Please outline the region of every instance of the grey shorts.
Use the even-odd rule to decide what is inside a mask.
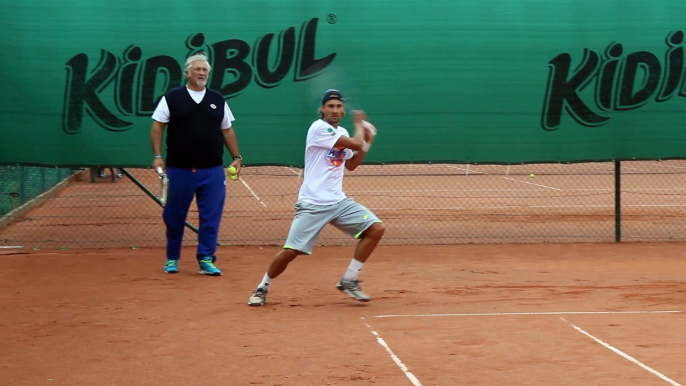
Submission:
[[[295,204],[296,213],[289,232],[284,248],[296,250],[310,255],[323,227],[330,223],[342,231],[355,238],[359,238],[363,232],[375,223],[382,222],[376,215],[367,208],[350,198],[346,198],[338,203],[330,205],[317,205],[301,202]]]

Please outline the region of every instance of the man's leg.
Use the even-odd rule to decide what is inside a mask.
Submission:
[[[334,220],[332,224],[340,229],[356,238],[360,239],[348,268],[342,278],[337,285],[338,289],[347,294],[354,299],[361,301],[368,301],[372,298],[364,293],[359,286],[358,275],[367,260],[379,243],[385,232],[385,226],[378,217],[367,208],[351,199],[346,199],[341,204]]]
[[[262,281],[249,299],[248,304],[251,306],[261,306],[265,304],[268,291],[273,279],[274,279],[283,273],[291,262],[299,255],[305,253],[292,249],[284,248],[275,255],[267,271],[264,275]]]
[[[248,302],[249,306],[260,306],[264,305],[269,288],[273,279],[282,274],[290,263],[300,254],[311,254],[312,249],[318,238],[321,231],[330,220],[333,213],[333,206],[319,206],[302,203],[295,204],[296,214],[291,226],[284,248],[280,252],[276,254],[271,263],[261,282],[253,293]]]
[[[199,273],[214,276],[221,276],[221,271],[213,264],[216,260],[215,256],[219,230],[223,211],[226,194],[226,190],[224,170],[222,166],[212,168],[200,169],[196,170],[196,177],[198,180],[198,186],[196,200],[199,213],[199,223],[198,246],[196,256],[200,266]]]
[[[195,187],[194,176],[190,169],[168,168],[167,173],[169,178],[168,195],[168,200],[163,212],[163,219],[166,226],[167,248],[167,264],[165,267],[165,272],[172,273],[178,272],[178,267],[176,263],[180,257],[182,242],[187,214],[195,192]]]
[[[270,265],[266,274],[270,279],[274,279],[283,273],[286,269],[289,264],[299,255],[305,254],[299,251],[291,249],[282,249],[273,259]]]
[[[360,235],[360,240],[357,245],[354,254],[354,259],[360,262],[365,263],[371,254],[377,246],[385,233],[385,225],[379,222],[372,225]]]

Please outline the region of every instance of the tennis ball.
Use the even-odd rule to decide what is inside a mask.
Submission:
[[[531,177],[529,178],[534,178],[535,176],[533,173],[529,175]]]
[[[239,177],[235,174],[230,174],[229,177],[230,180],[237,180],[238,178]]]
[[[228,169],[228,173],[231,175],[236,175],[237,170],[236,169],[234,166],[230,166]]]

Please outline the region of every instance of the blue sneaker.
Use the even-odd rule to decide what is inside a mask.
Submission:
[[[199,261],[199,274],[214,276],[221,276],[222,274],[221,270],[218,269],[215,265],[212,257],[207,257]]]
[[[166,264],[165,265],[164,272],[170,274],[178,273],[179,272],[178,265],[178,260],[167,260]]]

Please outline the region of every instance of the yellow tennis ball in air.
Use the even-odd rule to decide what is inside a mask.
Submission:
[[[230,180],[237,180],[238,178],[239,177],[235,174],[230,174],[229,177]]]
[[[236,175],[237,171],[235,167],[234,166],[230,166],[228,169],[228,173],[231,175]]]
[[[529,175],[531,177],[529,178],[534,178],[535,176],[533,173]]]

